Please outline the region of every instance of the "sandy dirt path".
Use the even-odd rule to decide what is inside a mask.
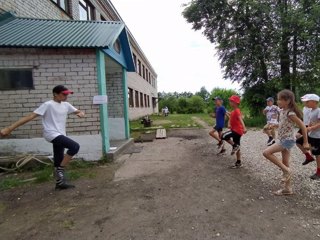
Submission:
[[[32,187],[24,187],[0,193],[0,239],[12,240],[17,239],[64,239],[153,240],[171,240],[244,239],[248,240],[265,239],[320,239],[319,202],[299,194],[288,197],[275,197],[270,192],[275,184],[276,179],[264,180],[248,165],[236,170],[227,168],[234,162],[234,158],[228,155],[218,157],[216,146],[209,137],[206,129],[196,129],[194,130],[177,130],[168,132],[169,138],[148,143],[135,144],[133,149],[119,159],[122,164],[113,177],[105,173],[108,166],[95,169],[97,175],[96,179],[79,180],[75,182],[77,188],[73,190],[56,192],[52,190],[52,183],[43,184]]]

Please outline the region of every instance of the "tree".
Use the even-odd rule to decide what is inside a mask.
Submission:
[[[209,98],[210,98],[210,94],[204,86],[202,87],[201,87],[200,91],[195,93],[195,95],[199,96],[205,101],[203,102],[208,102]]]
[[[203,99],[199,96],[197,96],[195,95],[188,99],[188,113],[203,113],[205,107],[205,103]]]
[[[222,98],[223,99],[223,103],[226,108],[230,108],[228,99],[233,95],[238,95],[238,94],[235,90],[229,89],[218,88],[214,88],[211,92],[209,104],[208,112],[213,112],[214,101],[213,98],[218,97]]]
[[[194,0],[185,6],[183,15],[195,30],[202,30],[204,35],[216,46],[221,65],[225,71],[224,78],[240,82],[245,92],[256,86],[256,91],[263,91],[263,86],[269,82],[277,82],[278,90],[288,88],[298,93],[307,88],[311,90],[315,88],[319,82],[320,70],[320,7],[319,0],[221,0],[217,1],[209,0]]]

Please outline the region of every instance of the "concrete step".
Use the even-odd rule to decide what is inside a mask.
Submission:
[[[110,143],[110,149],[106,155],[107,155],[107,159],[110,161],[114,161],[128,148],[134,143],[134,139],[132,138],[126,140],[112,141]]]

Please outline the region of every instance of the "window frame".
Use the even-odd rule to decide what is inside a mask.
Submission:
[[[128,88],[128,96],[129,100],[128,98],[129,108],[134,108],[134,104],[133,93],[134,90],[132,88]]]
[[[2,88],[0,83],[0,91],[7,91],[24,90],[34,90],[35,88],[34,80],[34,76],[33,67],[16,67],[8,68],[2,67],[1,66],[0,71],[28,71],[28,69],[31,73],[31,87],[25,86],[26,87],[9,88]],[[13,80],[15,79],[11,79],[11,81]],[[10,82],[10,79],[9,80]]]
[[[81,19],[79,20],[88,21],[92,21],[96,20],[95,12],[95,8],[88,0],[80,0],[78,1],[79,7],[81,6],[87,13],[87,19]],[[83,3],[81,2],[83,1],[87,4],[86,5],[85,7]],[[79,19],[81,15],[80,14],[80,7],[79,10]],[[89,12],[91,16],[91,20],[89,14]]]
[[[140,107],[139,100],[139,91],[136,91],[135,89],[135,107]]]
[[[52,2],[62,10],[68,14],[70,13],[69,2],[69,0],[55,0],[57,1],[51,0],[51,2]],[[64,2],[65,6],[65,7],[64,9],[61,5],[61,2]]]
[[[143,108],[144,106],[144,99],[143,94],[144,93],[140,92],[140,107]]]

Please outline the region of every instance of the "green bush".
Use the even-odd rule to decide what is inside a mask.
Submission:
[[[246,127],[253,127],[262,128],[266,123],[266,119],[264,115],[258,115],[256,116],[245,116],[244,120]]]

